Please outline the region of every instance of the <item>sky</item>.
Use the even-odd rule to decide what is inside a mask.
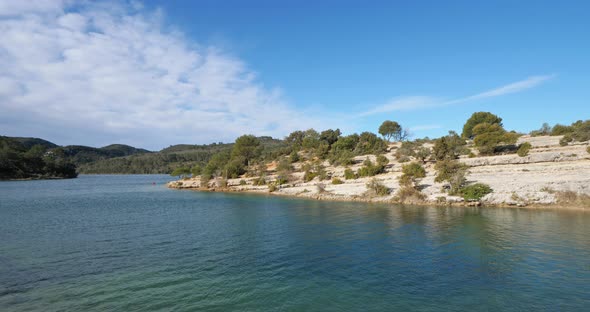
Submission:
[[[176,144],[201,144],[231,141],[243,134],[266,135],[281,138],[295,130],[339,128],[345,134],[366,131],[376,132],[383,120],[394,120],[409,129],[414,138],[441,136],[452,130],[460,132],[465,121],[475,111],[488,111],[503,117],[505,129],[526,132],[539,128],[543,122],[567,124],[590,117],[590,1],[333,1],[115,0],[111,1],[35,0],[26,1],[0,0],[0,135],[40,137],[61,145],[76,144],[100,147],[114,142],[155,150]]]

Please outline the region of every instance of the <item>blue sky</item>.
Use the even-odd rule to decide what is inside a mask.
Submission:
[[[450,130],[460,130],[466,119],[475,111],[490,111],[503,117],[505,128],[528,132],[546,122],[554,124],[589,118],[590,54],[590,3],[582,1],[393,1],[367,3],[358,1],[120,1],[72,5],[67,2],[54,0],[55,7],[7,8],[9,0],[0,0],[0,21],[21,27],[32,13],[43,17],[45,25],[58,42],[74,42],[55,47],[50,43],[36,41],[37,27],[2,44],[8,52],[26,36],[31,46],[54,48],[63,58],[56,61],[48,57],[50,72],[34,79],[50,79],[61,90],[75,76],[85,94],[73,98],[41,88],[36,94],[50,93],[55,102],[71,102],[70,106],[49,105],[31,95],[3,95],[0,77],[0,98],[14,104],[3,104],[9,113],[0,118],[0,126],[11,135],[44,136],[61,144],[82,143],[96,145],[119,142],[155,149],[178,143],[204,143],[232,140],[242,132],[280,137],[295,129],[340,127],[345,133],[375,130],[384,119],[394,120],[411,129],[415,137],[440,136]],[[18,85],[31,69],[18,68],[18,55],[4,58],[13,68],[0,70],[5,86]],[[61,18],[69,14],[81,15],[85,23],[75,23],[71,40],[63,39]],[[93,111],[86,121],[64,123],[66,111]],[[128,74],[128,87],[115,92],[111,88],[121,83],[101,84]],[[102,58],[109,64],[136,64],[132,67],[113,67],[111,72],[96,71]],[[75,58],[64,52],[72,49],[72,44],[86,47]],[[89,59],[94,61],[81,78],[79,69]],[[63,71],[64,86],[55,83],[57,70]],[[145,46],[160,47],[153,55],[145,55]],[[144,89],[146,79],[154,76],[161,79]],[[97,55],[101,43],[112,47]],[[88,45],[97,38],[96,33],[103,35],[100,42]],[[22,90],[37,90],[28,84]],[[122,56],[121,50],[134,52]],[[44,116],[40,108],[51,113]],[[114,104],[105,107],[105,100]]]

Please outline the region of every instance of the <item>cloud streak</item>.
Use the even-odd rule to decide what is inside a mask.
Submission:
[[[458,104],[496,97],[524,91],[535,87],[555,77],[555,75],[541,75],[537,76],[532,76],[520,81],[512,83],[493,89],[476,94],[452,100],[442,100],[436,97],[424,96],[407,96],[395,98],[384,104],[378,106],[370,110],[360,114],[360,116],[365,116],[388,112],[417,110]]]
[[[37,136],[53,139],[62,144],[78,144],[105,145],[111,143],[127,143],[147,148],[158,149],[172,143],[202,143],[222,140],[227,142],[244,133],[279,136],[285,135],[296,129],[321,125],[318,119],[294,109],[285,101],[280,89],[264,87],[257,79],[256,74],[241,60],[211,46],[202,46],[185,38],[181,32],[170,28],[160,11],[147,11],[135,2],[111,2],[105,3],[82,2],[47,0],[15,1],[0,0],[0,59],[0,127],[6,134]]]

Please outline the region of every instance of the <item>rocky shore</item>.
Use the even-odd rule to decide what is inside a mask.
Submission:
[[[484,183],[490,186],[493,191],[476,202],[465,202],[462,197],[448,195],[445,191],[445,183],[436,183],[434,179],[436,175],[433,162],[425,162],[426,176],[420,180],[418,187],[424,198],[420,200],[412,200],[408,203],[421,204],[506,206],[519,207],[544,207],[590,209],[590,155],[587,151],[589,142],[578,143],[565,146],[559,144],[560,136],[544,136],[536,137],[524,136],[519,139],[519,143],[528,142],[533,146],[528,155],[523,157],[513,154],[470,158],[466,156],[461,156],[460,161],[468,166],[468,173],[466,177],[469,183]],[[168,183],[169,188],[217,191],[268,193],[324,200],[358,201],[369,202],[400,202],[395,193],[400,189],[399,179],[404,164],[397,161],[393,152],[400,143],[393,143],[385,155],[390,161],[384,173],[373,177],[360,178],[348,180],[344,178],[344,167],[330,166],[328,162],[324,163],[328,176],[332,179],[321,181],[316,178],[308,182],[303,181],[303,172],[294,172],[287,183],[271,189],[266,185],[253,185],[257,177],[246,177],[224,180],[211,180],[207,187],[201,187],[200,177],[188,178]],[[391,190],[387,196],[372,195],[368,190],[367,185],[374,177]],[[367,158],[375,160],[374,154],[355,157],[355,164],[349,167],[355,171],[362,166],[362,162]],[[270,182],[277,177],[271,164],[267,177]],[[341,180],[343,184],[332,184],[333,177]],[[295,171],[300,168],[301,164],[294,163]]]

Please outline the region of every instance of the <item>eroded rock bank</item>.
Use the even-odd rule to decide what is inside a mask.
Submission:
[[[256,185],[260,177],[243,177],[235,179],[215,179],[203,186],[199,177],[178,180],[168,183],[169,188],[220,191],[268,193],[325,200],[337,200],[350,201],[423,203],[443,205],[481,205],[535,207],[546,207],[590,209],[590,155],[587,151],[589,143],[585,142],[563,146],[559,144],[560,136],[548,136],[536,137],[524,136],[519,139],[519,143],[530,142],[532,147],[527,156],[521,157],[515,154],[480,157],[463,156],[458,160],[468,166],[467,181],[471,183],[484,183],[490,186],[493,191],[477,201],[469,202],[458,196],[447,195],[447,184],[435,182],[436,171],[433,162],[425,162],[423,166],[427,174],[418,183],[417,188],[421,194],[419,198],[412,196],[400,199],[402,166],[408,162],[400,163],[395,156],[395,150],[399,147],[399,143],[391,144],[385,156],[389,161],[384,172],[373,177],[345,179],[345,166],[331,166],[327,161],[323,162],[328,179],[319,181],[319,176],[305,183],[301,162],[293,164],[294,170],[286,183],[280,185],[272,182],[277,180],[276,164],[269,164],[265,179],[268,185]],[[364,160],[376,161],[376,155],[363,155],[354,158],[355,163],[347,168],[357,172],[363,165]],[[383,196],[376,194],[367,186],[375,178],[388,189],[388,194]]]

